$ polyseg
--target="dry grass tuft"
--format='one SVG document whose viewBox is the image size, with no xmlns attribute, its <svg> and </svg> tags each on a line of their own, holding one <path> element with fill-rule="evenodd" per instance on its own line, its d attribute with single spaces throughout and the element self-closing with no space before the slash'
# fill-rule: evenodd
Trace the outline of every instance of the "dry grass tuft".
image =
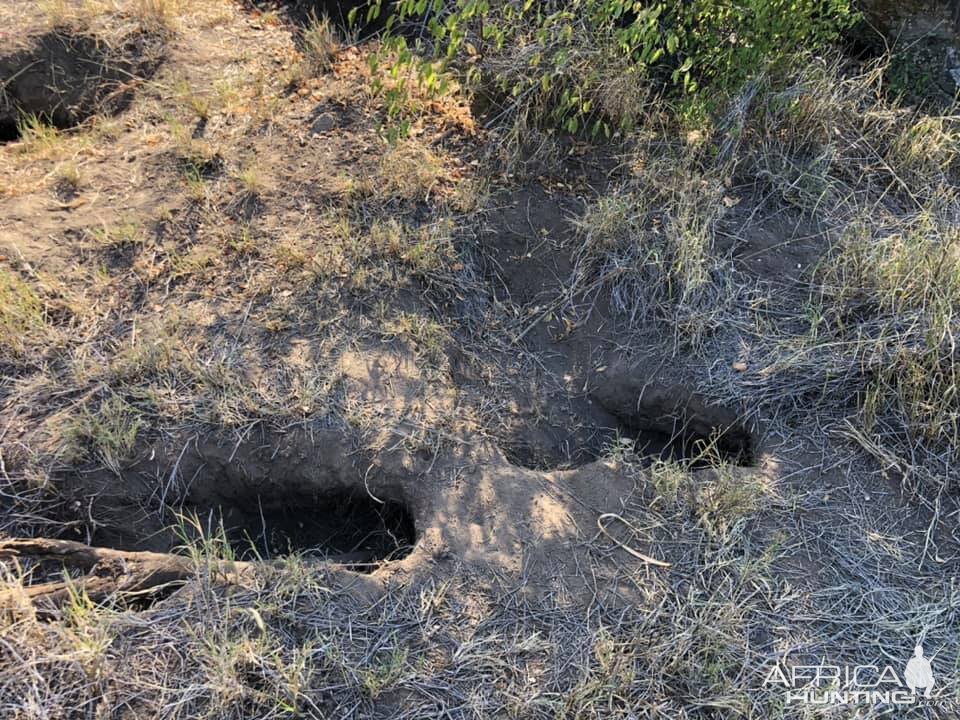
<svg viewBox="0 0 960 720">
<path fill-rule="evenodd" d="M 132 13 L 145 29 L 154 32 L 168 32 L 173 29 L 176 19 L 183 13 L 182 0 L 135 0 L 132 6 Z"/>
<path fill-rule="evenodd" d="M 828 230 L 822 268 L 815 276 L 804 323 L 807 332 L 766 338 L 769 387 L 761 395 L 789 392 L 812 400 L 821 412 L 827 407 L 845 414 L 862 432 L 862 439 L 902 472 L 908 484 L 915 487 L 919 476 L 926 477 L 924 496 L 941 488 L 943 480 L 927 483 L 943 469 L 943 462 L 959 445 L 960 392 L 954 349 L 960 328 L 956 320 L 960 311 L 958 243 L 960 156 L 955 140 L 960 124 L 960 115 L 924 116 L 886 101 L 877 86 L 882 77 L 878 69 L 855 77 L 840 77 L 829 66 L 814 64 L 791 87 L 757 100 L 743 130 L 740 152 L 760 183 L 777 198 L 815 216 Z"/>
<path fill-rule="evenodd" d="M 882 94 L 883 66 L 871 67 L 856 75 L 843 74 L 839 66 L 819 60 L 783 83 L 754 82 L 732 103 L 729 115 L 697 143 L 675 144 L 658 137 L 640 142 L 633 162 L 634 178 L 590 205 L 574 223 L 578 233 L 575 271 L 568 285 L 570 306 L 603 290 L 631 325 L 657 317 L 673 330 L 675 345 L 732 356 L 750 347 L 763 371 L 737 379 L 715 377 L 715 388 L 728 400 L 780 414 L 811 413 L 846 435 L 854 426 L 856 439 L 927 501 L 943 490 L 960 440 L 960 374 L 954 349 L 960 336 L 960 295 L 958 253 L 960 218 L 960 151 L 956 142 L 960 115 L 931 116 L 899 106 Z M 728 239 L 749 233 L 729 210 L 744 195 L 818 230 L 823 252 L 805 298 L 783 288 L 760 287 L 717 249 L 721 230 Z"/>
<path fill-rule="evenodd" d="M 737 295 L 732 282 L 734 271 L 732 265 L 714 252 L 714 227 L 723 210 L 723 185 L 720 174 L 700 172 L 694 157 L 681 150 L 680 156 L 645 157 L 637 165 L 636 178 L 611 193 L 599 198 L 573 221 L 578 235 L 575 269 L 569 283 L 570 300 L 581 296 L 594 297 L 601 291 L 610 292 L 615 307 L 633 326 L 655 319 L 667 319 L 676 327 L 675 340 L 679 344 L 696 346 L 723 324 Z"/>
<path fill-rule="evenodd" d="M 446 173 L 442 159 L 421 143 L 413 140 L 404 140 L 386 150 L 381 159 L 374 187 L 368 189 L 377 198 L 384 202 L 397 201 L 409 203 L 426 202 L 435 194 Z"/>
<path fill-rule="evenodd" d="M 302 35 L 303 51 L 310 69 L 316 74 L 326 73 L 331 69 L 340 46 L 340 42 L 333 24 L 327 15 L 316 16 L 312 11 Z"/>
<path fill-rule="evenodd" d="M 113 395 L 103 401 L 95 411 L 85 407 L 69 424 L 65 432 L 65 439 L 73 446 L 67 451 L 76 463 L 92 454 L 106 467 L 120 475 L 122 464 L 130 459 L 138 433 L 144 425 L 139 413 L 135 408 L 119 396 Z"/>
</svg>

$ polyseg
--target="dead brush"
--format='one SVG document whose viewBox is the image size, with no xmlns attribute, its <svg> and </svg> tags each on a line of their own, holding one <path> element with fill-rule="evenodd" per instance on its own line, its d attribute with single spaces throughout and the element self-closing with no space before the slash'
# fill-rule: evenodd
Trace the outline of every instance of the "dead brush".
<svg viewBox="0 0 960 720">
<path fill-rule="evenodd" d="M 337 54 L 340 48 L 340 41 L 332 22 L 327 15 L 317 15 L 311 10 L 305 30 L 302 35 L 303 54 L 310 69 L 314 74 L 320 74 L 328 72 L 332 67 Z"/>
<path fill-rule="evenodd" d="M 389 147 L 383 155 L 379 163 L 377 177 L 371 180 L 371 185 L 368 189 L 374 197 L 385 202 L 393 201 L 411 204 L 427 202 L 441 187 L 447 173 L 442 158 L 416 139 L 407 139 Z"/>
<path fill-rule="evenodd" d="M 181 5 L 182 0 L 135 0 L 131 8 L 131 12 L 144 28 L 152 32 L 165 33 L 173 29 L 175 21 L 183 12 Z"/>
</svg>

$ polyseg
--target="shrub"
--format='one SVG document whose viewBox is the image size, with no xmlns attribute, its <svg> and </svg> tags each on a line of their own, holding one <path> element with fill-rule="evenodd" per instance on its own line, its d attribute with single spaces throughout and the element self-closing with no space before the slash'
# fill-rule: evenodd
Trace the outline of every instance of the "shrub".
<svg viewBox="0 0 960 720">
<path fill-rule="evenodd" d="M 736 90 L 750 75 L 790 64 L 800 49 L 816 49 L 836 39 L 840 31 L 855 19 L 849 0 L 695 0 L 688 2 L 605 0 L 500 0 L 399 0 L 390 11 L 386 49 L 394 53 L 393 62 L 415 67 L 420 85 L 440 86 L 444 71 L 453 69 L 507 112 L 529 106 L 538 107 L 541 122 L 575 132 L 582 130 L 609 135 L 616 128 L 627 130 L 639 120 L 644 86 L 677 94 Z M 413 20 L 428 30 L 429 44 L 419 43 L 412 53 L 402 29 Z M 383 0 L 371 0 L 367 19 L 378 17 L 383 10 Z"/>
</svg>

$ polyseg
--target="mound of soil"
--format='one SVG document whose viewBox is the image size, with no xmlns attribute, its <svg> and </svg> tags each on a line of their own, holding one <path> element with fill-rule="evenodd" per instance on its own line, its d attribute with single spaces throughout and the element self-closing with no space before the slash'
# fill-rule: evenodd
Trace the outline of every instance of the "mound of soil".
<svg viewBox="0 0 960 720">
<path fill-rule="evenodd" d="M 27 38 L 12 52 L 0 56 L 0 140 L 10 140 L 18 138 L 18 117 L 25 115 L 35 115 L 59 128 L 71 128 L 96 113 L 115 114 L 128 106 L 137 83 L 152 76 L 163 59 L 165 45 L 160 37 L 144 32 L 136 32 L 114 41 L 88 34 L 76 33 L 66 29 L 57 29 L 47 33 Z"/>
</svg>

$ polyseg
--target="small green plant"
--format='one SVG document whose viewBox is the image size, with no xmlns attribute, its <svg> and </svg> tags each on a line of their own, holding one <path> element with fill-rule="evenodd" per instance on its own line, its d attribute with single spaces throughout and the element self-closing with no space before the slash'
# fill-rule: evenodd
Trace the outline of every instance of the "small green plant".
<svg viewBox="0 0 960 720">
<path fill-rule="evenodd" d="M 42 301 L 33 289 L 13 271 L 0 268 L 0 347 L 15 357 L 23 353 L 27 338 L 45 325 L 44 307 Z"/>
<path fill-rule="evenodd" d="M 242 225 L 237 233 L 231 233 L 227 239 L 227 246 L 230 250 L 238 255 L 243 256 L 254 255 L 257 251 L 257 245 L 254 239 L 249 225 Z"/>
<path fill-rule="evenodd" d="M 434 320 L 414 313 L 402 312 L 394 318 L 387 321 L 384 326 L 385 334 L 389 337 L 397 337 L 409 342 L 415 347 L 416 352 L 430 362 L 437 363 L 443 358 L 446 344 L 449 340 L 449 334 L 444 326 Z"/>
<path fill-rule="evenodd" d="M 144 228 L 137 222 L 128 219 L 112 225 L 105 225 L 94 230 L 92 234 L 98 245 L 111 248 L 119 248 L 139 245 L 144 242 Z"/>
<path fill-rule="evenodd" d="M 68 161 L 59 166 L 56 172 L 57 182 L 57 186 L 76 192 L 81 184 L 81 173 L 78 165 L 72 161 Z"/>
<path fill-rule="evenodd" d="M 379 658 L 368 666 L 360 669 L 359 674 L 365 693 L 371 698 L 375 699 L 395 685 L 402 677 L 407 667 L 408 655 L 406 648 L 395 647 L 391 650 L 381 653 Z"/>
<path fill-rule="evenodd" d="M 729 532 L 750 515 L 759 510 L 768 499 L 768 491 L 756 472 L 744 472 L 731 465 L 721 464 L 709 470 L 686 475 L 684 502 L 702 528 L 712 540 L 722 542 Z"/>
<path fill-rule="evenodd" d="M 179 78 L 174 84 L 174 94 L 179 97 L 182 101 L 199 119 L 204 120 L 209 119 L 212 109 L 210 99 L 208 95 L 195 92 L 187 78 Z"/>
<path fill-rule="evenodd" d="M 58 130 L 44 118 L 40 115 L 31 113 L 19 117 L 17 121 L 18 132 L 25 150 L 32 151 L 49 152 L 56 148 L 61 138 Z"/>
<path fill-rule="evenodd" d="M 690 482 L 690 471 L 678 462 L 658 460 L 650 467 L 650 479 L 659 499 L 669 505 L 673 505 L 680 501 Z"/>
<path fill-rule="evenodd" d="M 190 513 L 178 514 L 173 529 L 181 542 L 181 546 L 197 568 L 208 568 L 222 561 L 232 562 L 236 560 L 236 554 L 234 548 L 227 535 L 222 519 L 219 517 L 215 526 L 210 526 L 194 512 Z"/>
<path fill-rule="evenodd" d="M 200 166 L 190 163 L 185 167 L 184 178 L 190 198 L 197 203 L 201 203 L 205 202 L 208 196 L 208 189 Z"/>
<path fill-rule="evenodd" d="M 91 453 L 108 468 L 119 475 L 123 464 L 130 459 L 138 433 L 144 425 L 140 412 L 118 395 L 111 395 L 94 410 L 85 407 L 69 424 L 65 436 L 71 441 L 80 459 Z"/>
<path fill-rule="evenodd" d="M 253 194 L 259 194 L 263 189 L 263 181 L 256 165 L 251 163 L 246 165 L 237 173 L 236 177 L 245 192 Z"/>
</svg>

